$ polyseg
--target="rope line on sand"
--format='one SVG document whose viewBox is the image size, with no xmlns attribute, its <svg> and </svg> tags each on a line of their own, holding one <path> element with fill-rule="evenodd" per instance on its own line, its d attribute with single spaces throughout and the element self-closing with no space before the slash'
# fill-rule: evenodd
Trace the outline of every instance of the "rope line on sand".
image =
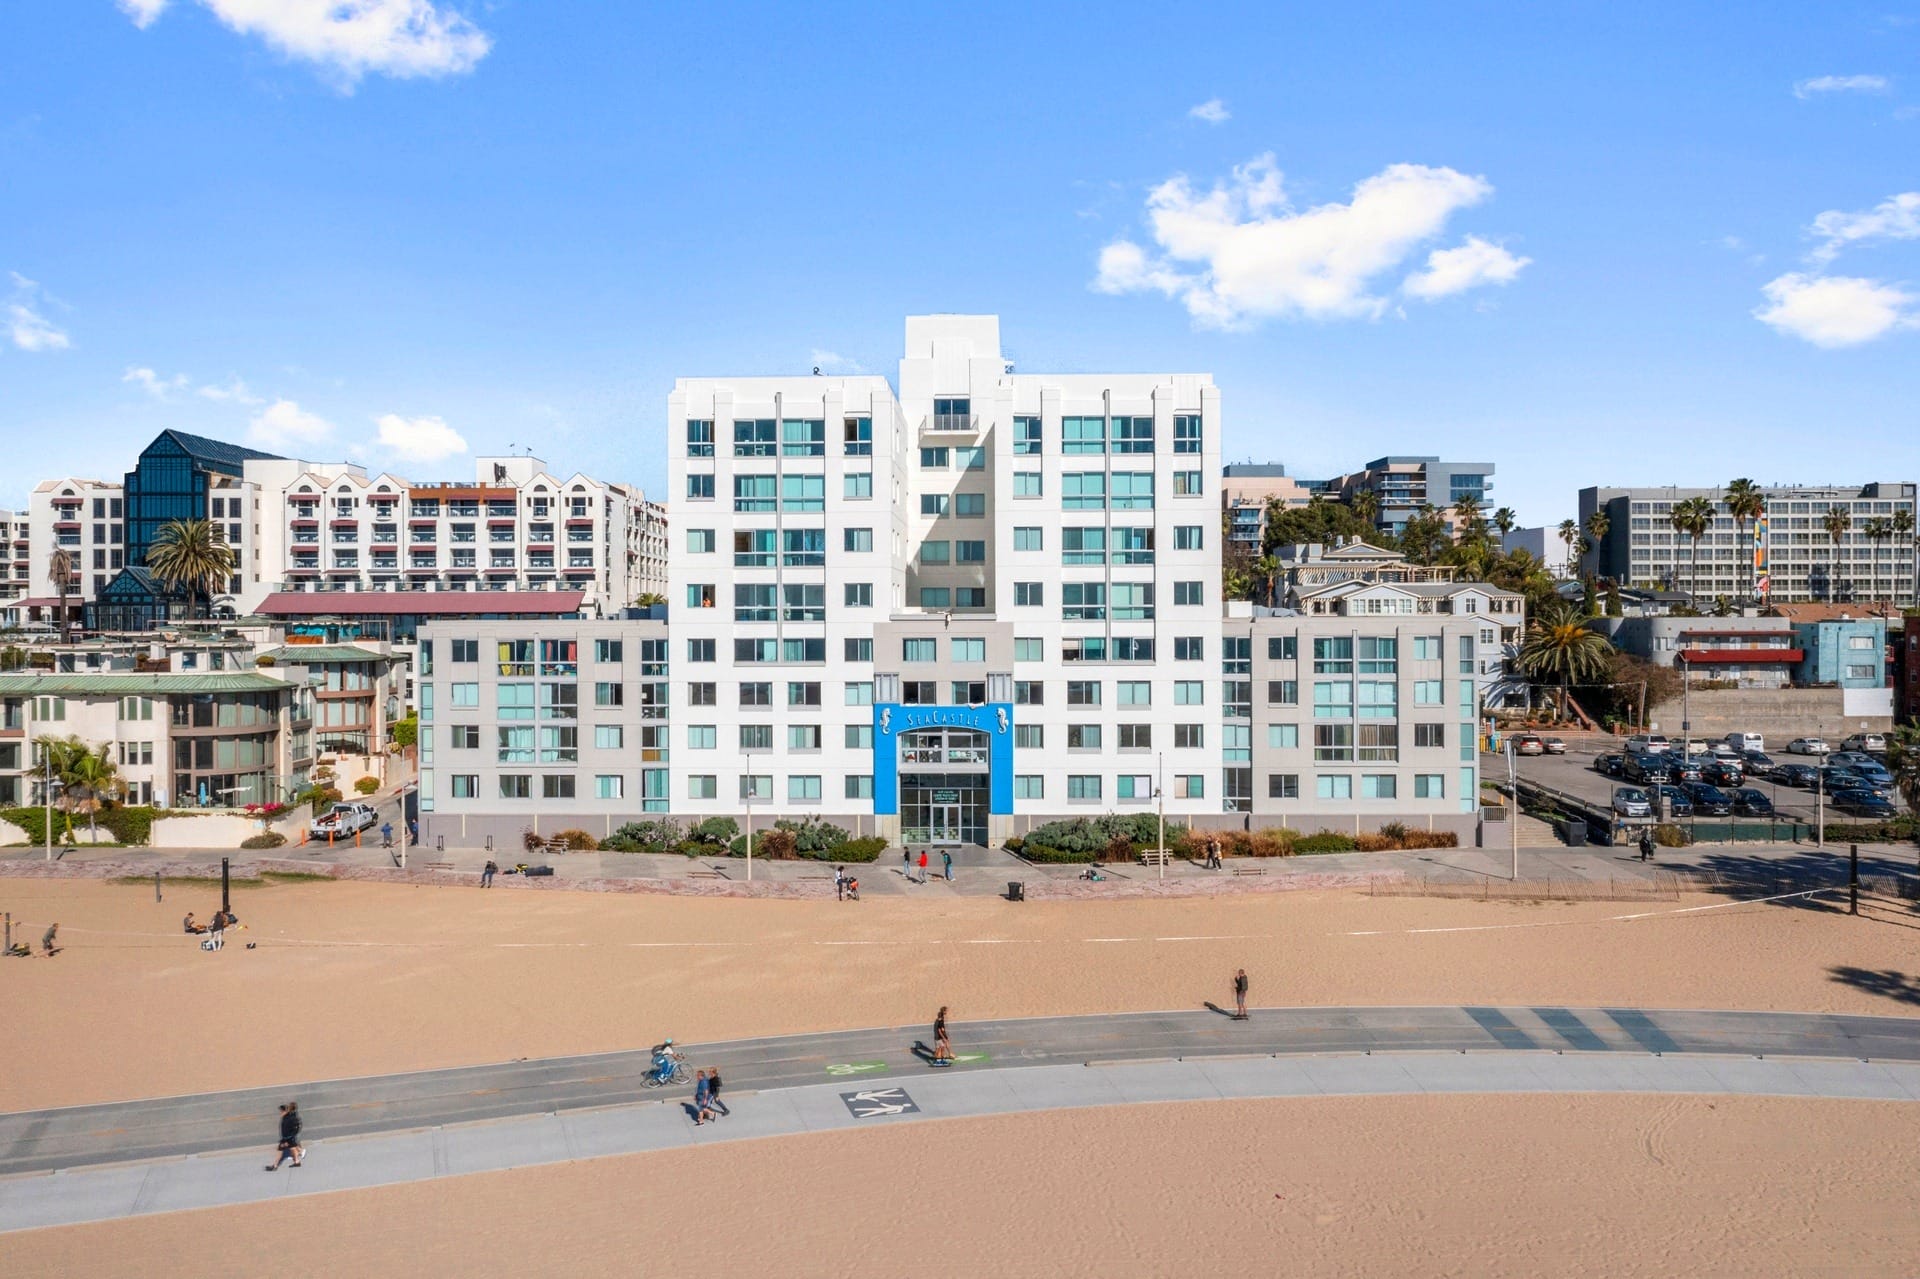
<svg viewBox="0 0 1920 1279">
<path fill-rule="evenodd" d="M 1432 934 L 1578 926 L 1612 922 L 1625 922 L 1672 915 L 1688 914 L 1813 896 L 1839 890 L 1832 886 L 1771 896 L 1657 911 L 1640 912 L 1589 919 L 1534 921 L 1518 923 L 1417 928 L 1348 931 L 1333 935 L 1356 937 L 1372 936 Z"/>
</svg>

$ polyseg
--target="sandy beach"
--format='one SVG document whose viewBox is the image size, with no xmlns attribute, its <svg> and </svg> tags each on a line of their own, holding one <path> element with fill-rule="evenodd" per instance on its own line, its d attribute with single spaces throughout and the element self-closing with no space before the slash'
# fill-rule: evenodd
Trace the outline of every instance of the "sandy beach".
<svg viewBox="0 0 1920 1279">
<path fill-rule="evenodd" d="M 1421 1274 L 1619 1276 L 1911 1275 L 1920 1264 L 1920 1227 L 1905 1194 L 1920 1170 L 1920 1107 L 1886 1103 L 1683 1097 L 1446 1096 L 1163 1105 L 1045 1113 L 713 1146 L 8 1236 L 9 1272 L 29 1275 L 548 1274 L 1163 1276 L 1266 1274 Z"/>
<path fill-rule="evenodd" d="M 1514 903 L 1307 893 L 1158 901 L 1008 903 L 994 899 L 781 902 L 313 883 L 235 887 L 235 908 L 244 923 L 221 953 L 204 953 L 178 929 L 185 910 L 211 915 L 218 888 L 170 884 L 157 904 L 150 886 L 76 880 L 0 880 L 0 904 L 33 939 L 55 918 L 68 949 L 56 958 L 6 962 L 9 1052 L 0 1055 L 0 1108 L 15 1110 L 645 1046 L 671 1033 L 683 1042 L 870 1026 L 919 1025 L 943 1002 L 959 1023 L 975 1018 L 1187 1008 L 1224 997 L 1235 966 L 1250 970 L 1254 1005 L 1550 1003 L 1911 1014 L 1920 995 L 1913 916 L 1903 906 L 1877 905 L 1863 918 L 1797 904 L 1733 904 L 1707 896 L 1664 902 Z"/>
</svg>

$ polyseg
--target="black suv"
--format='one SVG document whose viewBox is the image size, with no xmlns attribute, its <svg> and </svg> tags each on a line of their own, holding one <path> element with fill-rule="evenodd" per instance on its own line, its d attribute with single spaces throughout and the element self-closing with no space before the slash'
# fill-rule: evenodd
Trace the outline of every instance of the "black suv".
<svg viewBox="0 0 1920 1279">
<path fill-rule="evenodd" d="M 1696 815 L 1727 816 L 1732 813 L 1732 800 L 1727 794 L 1711 783 L 1694 781 L 1683 786 L 1693 804 Z"/>
</svg>

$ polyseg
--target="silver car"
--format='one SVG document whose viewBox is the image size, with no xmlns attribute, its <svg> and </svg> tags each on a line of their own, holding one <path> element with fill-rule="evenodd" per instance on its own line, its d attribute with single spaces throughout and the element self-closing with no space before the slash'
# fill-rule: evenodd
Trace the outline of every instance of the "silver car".
<svg viewBox="0 0 1920 1279">
<path fill-rule="evenodd" d="M 1616 787 L 1613 793 L 1612 809 L 1616 816 L 1631 818 L 1646 818 L 1651 816 L 1651 803 L 1646 792 L 1636 787 Z"/>
<path fill-rule="evenodd" d="M 1794 739 L 1787 745 L 1786 752 L 1790 754 L 1807 755 L 1825 755 L 1831 752 L 1831 747 L 1820 737 L 1803 737 Z"/>
</svg>

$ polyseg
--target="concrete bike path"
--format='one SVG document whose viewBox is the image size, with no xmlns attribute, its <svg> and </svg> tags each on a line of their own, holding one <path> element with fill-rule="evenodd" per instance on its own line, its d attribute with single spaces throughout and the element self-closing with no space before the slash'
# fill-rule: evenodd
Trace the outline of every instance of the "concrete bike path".
<svg viewBox="0 0 1920 1279">
<path fill-rule="evenodd" d="M 690 1061 L 723 1069 L 734 1114 L 711 1127 L 692 1127 L 684 1087 L 655 1092 L 637 1085 L 645 1054 L 609 1054 L 0 1116 L 0 1231 L 107 1219 L 737 1139 L 855 1128 L 878 1122 L 1019 1112 L 1043 1108 L 1199 1099 L 1434 1092 L 1604 1091 L 1726 1093 L 1920 1100 L 1920 1020 L 1805 1014 L 1604 1009 L 1480 1008 L 1260 1009 L 1245 1024 L 1205 1011 L 955 1024 L 956 1067 L 932 1068 L 915 1049 L 916 1029 L 870 1030 L 691 1046 Z M 278 1101 L 298 1098 L 312 1145 L 305 1168 L 268 1177 L 259 1170 L 271 1148 Z"/>
</svg>

